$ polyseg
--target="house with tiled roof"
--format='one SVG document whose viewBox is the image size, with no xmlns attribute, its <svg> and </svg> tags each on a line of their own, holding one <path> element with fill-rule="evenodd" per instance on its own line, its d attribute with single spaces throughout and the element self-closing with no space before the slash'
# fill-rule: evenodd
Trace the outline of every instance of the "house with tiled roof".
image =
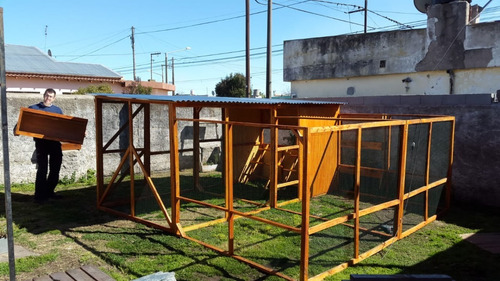
<svg viewBox="0 0 500 281">
<path fill-rule="evenodd" d="M 69 94 L 90 85 L 109 84 L 115 93 L 121 93 L 125 91 L 123 89 L 136 82 L 126 80 L 118 73 L 100 64 L 75 63 L 71 62 L 60 62 L 35 47 L 6 44 L 5 49 L 6 77 L 6 87 L 8 93 L 43 93 L 46 88 L 54 88 L 58 94 Z M 144 87 L 153 87 L 153 94 L 171 94 L 175 89 L 174 85 L 158 82 L 151 82 L 140 82 Z"/>
</svg>

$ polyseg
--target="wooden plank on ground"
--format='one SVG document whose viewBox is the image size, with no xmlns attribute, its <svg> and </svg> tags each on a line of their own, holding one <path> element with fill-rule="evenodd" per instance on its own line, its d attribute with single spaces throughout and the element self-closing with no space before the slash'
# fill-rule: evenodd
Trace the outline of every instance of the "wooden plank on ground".
<svg viewBox="0 0 500 281">
<path fill-rule="evenodd" d="M 50 274 L 50 278 L 54 279 L 52 280 L 65 281 L 74 281 L 74 279 L 73 279 L 65 273 L 63 272 L 58 272 Z"/>
<path fill-rule="evenodd" d="M 96 267 L 94 266 L 88 265 L 84 265 L 86 266 L 82 266 L 81 269 L 91 276 L 96 280 L 103 281 L 114 281 L 114 279 Z"/>
<path fill-rule="evenodd" d="M 33 281 L 53 281 L 53 279 L 48 276 L 43 276 L 39 277 L 33 278 Z"/>
<path fill-rule="evenodd" d="M 69 276 L 75 280 L 82 281 L 96 281 L 91 277 L 86 273 L 86 272 L 79 268 L 75 269 L 71 269 L 66 271 L 66 272 Z"/>
</svg>

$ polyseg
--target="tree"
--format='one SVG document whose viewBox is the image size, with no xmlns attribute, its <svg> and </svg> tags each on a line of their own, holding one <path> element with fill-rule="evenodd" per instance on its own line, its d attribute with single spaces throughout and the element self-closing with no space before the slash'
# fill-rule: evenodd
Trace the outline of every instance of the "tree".
<svg viewBox="0 0 500 281">
<path fill-rule="evenodd" d="M 132 83 L 124 89 L 124 93 L 129 94 L 139 94 L 150 95 L 152 92 L 152 87 L 148 87 L 142 86 L 140 82 L 134 82 Z"/>
<path fill-rule="evenodd" d="M 78 95 L 83 95 L 89 93 L 113 93 L 113 91 L 110 85 L 106 84 L 100 84 L 98 85 L 90 85 L 86 87 L 82 88 L 80 88 L 75 92 L 71 93 L 73 94 Z"/>
<path fill-rule="evenodd" d="M 221 97 L 246 97 L 246 79 L 244 75 L 240 73 L 231 74 L 224 79 L 217 83 L 215 88 L 216 96 Z"/>
</svg>

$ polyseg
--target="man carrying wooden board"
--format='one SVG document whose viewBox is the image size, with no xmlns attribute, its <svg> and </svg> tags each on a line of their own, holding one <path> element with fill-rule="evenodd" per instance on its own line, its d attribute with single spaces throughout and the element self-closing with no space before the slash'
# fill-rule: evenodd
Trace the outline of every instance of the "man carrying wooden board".
<svg viewBox="0 0 500 281">
<path fill-rule="evenodd" d="M 41 204 L 45 202 L 49 199 L 60 199 L 62 196 L 54 192 L 59 179 L 59 174 L 62 163 L 62 157 L 63 155 L 60 142 L 58 141 L 39 138 L 34 137 L 35 142 L 37 170 L 35 185 L 35 193 L 34 198 L 35 202 Z M 29 106 L 29 108 L 54 113 L 63 114 L 62 109 L 52 104 L 56 98 L 56 93 L 54 89 L 48 88 L 44 93 L 42 102 Z"/>
</svg>

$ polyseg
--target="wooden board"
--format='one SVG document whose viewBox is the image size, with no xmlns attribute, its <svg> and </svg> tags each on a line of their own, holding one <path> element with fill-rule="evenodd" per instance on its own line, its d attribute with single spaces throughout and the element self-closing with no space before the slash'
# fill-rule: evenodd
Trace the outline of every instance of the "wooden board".
<svg viewBox="0 0 500 281">
<path fill-rule="evenodd" d="M 63 281 L 76 281 L 74 280 L 81 281 L 114 281 L 114 279 L 105 273 L 95 266 L 89 265 L 84 265 L 79 268 L 67 270 L 64 272 L 58 272 L 43 276 L 33 278 L 32 281 L 52 281 L 56 280 Z"/>
<path fill-rule="evenodd" d="M 16 135 L 21 135 L 44 139 L 53 140 L 62 142 L 63 150 L 76 149 L 80 149 L 83 143 L 88 120 L 86 119 L 60 114 L 47 112 L 39 110 L 21 107 L 18 122 L 16 126 L 14 134 Z"/>
</svg>

